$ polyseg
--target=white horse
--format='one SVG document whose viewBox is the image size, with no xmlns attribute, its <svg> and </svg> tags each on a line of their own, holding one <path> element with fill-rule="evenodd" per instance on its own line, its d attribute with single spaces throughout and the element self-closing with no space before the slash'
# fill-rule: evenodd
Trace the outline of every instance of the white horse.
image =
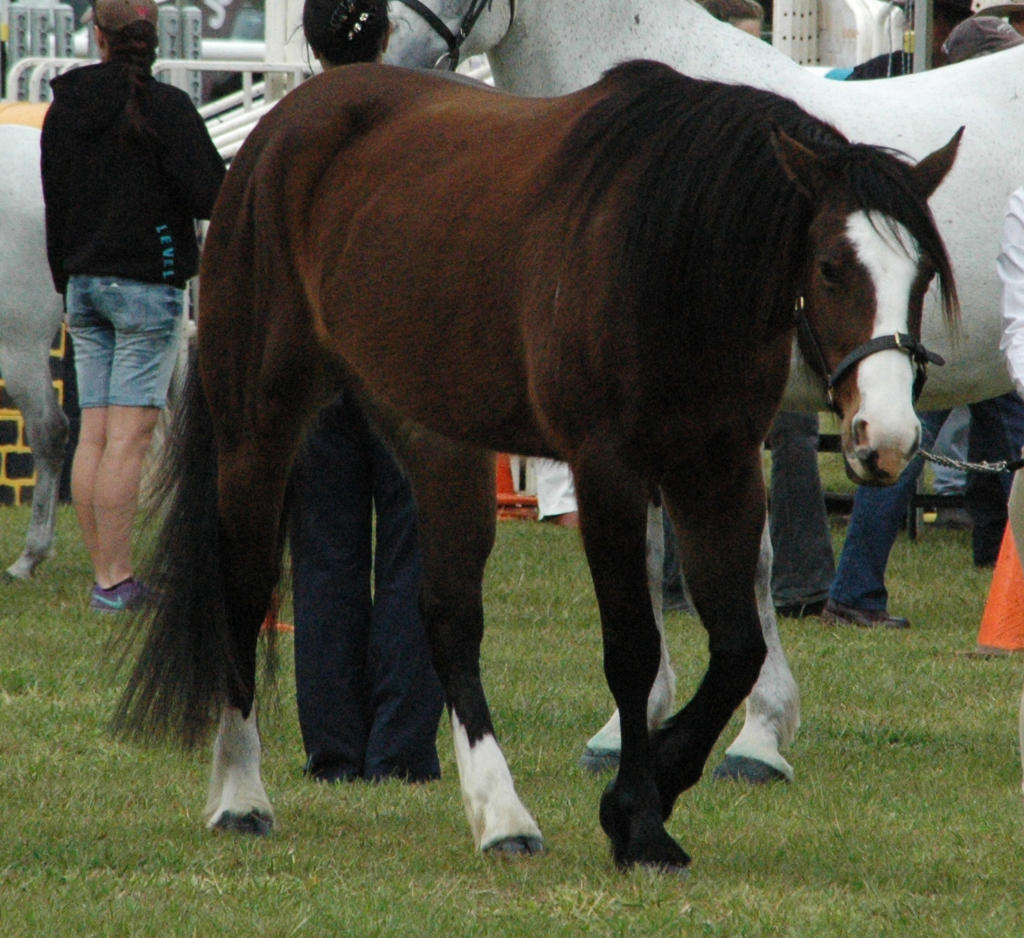
<svg viewBox="0 0 1024 938">
<path fill-rule="evenodd" d="M 0 124 L 0 373 L 11 398 L 23 415 L 27 443 L 33 451 L 37 480 L 33 493 L 31 520 L 23 552 L 7 569 L 8 576 L 27 580 L 52 550 L 60 476 L 67 442 L 67 420 L 57 400 L 50 373 L 50 347 L 62 320 L 62 300 L 53 288 L 46 257 L 43 206 L 39 165 L 39 129 L 15 124 Z"/>
<path fill-rule="evenodd" d="M 961 125 L 967 126 L 957 162 L 930 204 L 953 262 L 964 318 L 959 337 L 947 334 L 933 293 L 926 302 L 922 341 L 945 356 L 946 366 L 932 370 L 919 405 L 927 410 L 993 397 L 1012 389 L 1000 348 L 999 288 L 994 266 L 1003 211 L 1009 193 L 1024 182 L 1024 148 L 1010 128 L 1024 127 L 1024 47 L 905 78 L 864 82 L 834 82 L 814 75 L 765 43 L 715 19 L 689 0 L 494 0 L 462 43 L 461 55 L 487 54 L 497 87 L 523 95 L 553 95 L 571 92 L 595 80 L 607 68 L 624 59 L 644 57 L 663 61 L 691 76 L 750 84 L 788 96 L 853 139 L 893 147 L 919 159 Z M 793 768 L 779 751 L 793 740 L 799 724 L 799 695 L 780 643 L 770 591 L 771 547 L 766 525 L 758 571 L 758 603 L 769 654 L 746 705 L 746 720 L 719 773 L 757 781 L 793 777 Z M 389 46 L 388 61 L 400 62 L 413 43 L 423 59 L 442 58 L 450 45 L 411 3 L 395 0 L 389 5 L 397 26 Z M 783 409 L 822 409 L 821 387 L 796 351 Z M 648 704 L 649 723 L 654 727 L 672 710 L 674 680 L 663 646 L 663 661 Z M 616 759 L 619 746 L 618 714 L 586 744 L 591 765 Z M 474 0 L 425 0 L 453 33 L 457 32 Z M 649 526 L 652 585 L 659 583 L 660 518 Z M 660 588 L 652 596 L 660 624 Z"/>
</svg>

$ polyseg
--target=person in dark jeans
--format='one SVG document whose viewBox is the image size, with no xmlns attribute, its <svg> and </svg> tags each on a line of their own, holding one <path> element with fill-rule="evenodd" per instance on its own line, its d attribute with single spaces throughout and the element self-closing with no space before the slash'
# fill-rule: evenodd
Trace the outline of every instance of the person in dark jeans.
<svg viewBox="0 0 1024 938">
<path fill-rule="evenodd" d="M 440 777 L 436 738 L 444 695 L 432 665 L 419 603 L 421 568 L 413 493 L 403 473 L 350 392 L 345 391 L 322 411 L 292 472 L 293 504 L 290 522 L 295 628 L 295 666 L 299 720 L 307 759 L 306 774 L 318 781 L 397 778 L 416 783 Z M 386 0 L 306 0 L 302 21 L 307 42 L 326 69 L 349 62 L 378 60 L 390 34 Z"/>
<path fill-rule="evenodd" d="M 343 393 L 322 412 L 293 473 L 294 497 L 291 534 L 295 628 L 295 661 L 298 713 L 307 759 L 306 773 L 318 780 L 403 778 L 414 782 L 440 777 L 435 738 L 443 703 L 440 684 L 432 667 L 419 605 L 420 560 L 414 500 L 407 480 L 384 443 L 377 436 L 351 394 Z"/>
</svg>

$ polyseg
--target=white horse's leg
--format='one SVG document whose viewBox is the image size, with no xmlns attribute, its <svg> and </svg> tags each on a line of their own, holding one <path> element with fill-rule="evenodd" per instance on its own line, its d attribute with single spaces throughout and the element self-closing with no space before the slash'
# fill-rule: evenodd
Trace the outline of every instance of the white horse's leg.
<svg viewBox="0 0 1024 938">
<path fill-rule="evenodd" d="M 790 744 L 795 737 L 800 721 L 798 688 L 787 663 L 780 641 L 770 587 L 773 553 L 766 519 L 756 577 L 757 600 L 767 652 L 758 680 L 746 701 L 746 720 L 740 733 L 727 750 L 725 760 L 714 772 L 715 779 L 734 779 L 757 783 L 781 779 L 789 781 L 793 779 L 793 768 L 779 752 L 780 747 Z"/>
<path fill-rule="evenodd" d="M 509 768 L 494 735 L 488 734 L 472 743 L 458 715 L 453 709 L 452 722 L 454 746 L 464 806 L 476 847 L 481 850 L 495 849 L 505 854 L 535 854 L 543 851 L 543 838 L 537 823 L 518 797 Z"/>
<path fill-rule="evenodd" d="M 648 509 L 647 538 L 647 572 L 652 605 L 661 643 L 661 654 L 658 671 L 648 699 L 647 716 L 649 729 L 653 730 L 673 713 L 676 681 L 665 640 L 662 593 L 662 585 L 664 558 L 664 533 L 661 507 L 650 505 Z M 614 767 L 618 764 L 621 743 L 621 736 L 618 710 L 615 710 L 605 725 L 588 740 L 581 761 L 583 766 L 595 772 Z"/>
<path fill-rule="evenodd" d="M 218 732 L 214 745 L 212 771 L 206 808 L 207 826 L 212 829 L 264 835 L 269 833 L 273 824 L 273 810 L 260 777 L 260 760 L 261 750 L 254 706 L 247 719 L 236 707 L 224 706 L 221 713 Z"/>
<path fill-rule="evenodd" d="M 30 579 L 39 564 L 51 555 L 54 538 L 59 485 L 68 436 L 68 421 L 59 405 L 50 377 L 49 352 L 51 335 L 33 343 L 30 355 L 26 348 L 0 347 L 0 369 L 9 395 L 22 414 L 25 424 L 26 442 L 32 451 L 36 475 L 30 523 L 24 548 L 18 559 L 7 568 L 7 575 L 17 579 Z"/>
</svg>

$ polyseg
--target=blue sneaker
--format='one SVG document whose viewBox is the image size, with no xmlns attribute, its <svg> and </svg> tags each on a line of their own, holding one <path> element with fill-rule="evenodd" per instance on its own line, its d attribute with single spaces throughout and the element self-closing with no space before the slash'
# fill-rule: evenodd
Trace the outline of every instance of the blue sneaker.
<svg viewBox="0 0 1024 938">
<path fill-rule="evenodd" d="M 90 607 L 93 611 L 114 613 L 135 609 L 144 604 L 151 596 L 150 590 L 141 583 L 130 578 L 108 589 L 101 588 L 98 584 L 93 587 L 90 598 Z"/>
</svg>

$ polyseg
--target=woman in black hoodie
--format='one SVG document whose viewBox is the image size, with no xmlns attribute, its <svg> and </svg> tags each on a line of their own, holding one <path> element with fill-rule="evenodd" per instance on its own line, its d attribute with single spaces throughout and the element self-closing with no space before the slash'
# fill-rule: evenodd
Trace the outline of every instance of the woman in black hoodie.
<svg viewBox="0 0 1024 938">
<path fill-rule="evenodd" d="M 49 262 L 56 289 L 64 295 L 75 357 L 82 419 L 72 473 L 72 496 L 96 578 L 89 605 L 98 611 L 120 611 L 138 604 L 145 589 L 133 579 L 131 536 L 142 466 L 160 409 L 164 404 L 178 346 L 186 281 L 197 272 L 198 254 L 195 220 L 210 216 L 225 166 L 192 102 L 184 92 L 154 80 L 150 71 L 157 45 L 157 10 L 153 0 L 95 0 L 92 19 L 102 62 L 66 73 L 52 81 L 54 97 L 42 131 L 42 170 Z"/>
</svg>

